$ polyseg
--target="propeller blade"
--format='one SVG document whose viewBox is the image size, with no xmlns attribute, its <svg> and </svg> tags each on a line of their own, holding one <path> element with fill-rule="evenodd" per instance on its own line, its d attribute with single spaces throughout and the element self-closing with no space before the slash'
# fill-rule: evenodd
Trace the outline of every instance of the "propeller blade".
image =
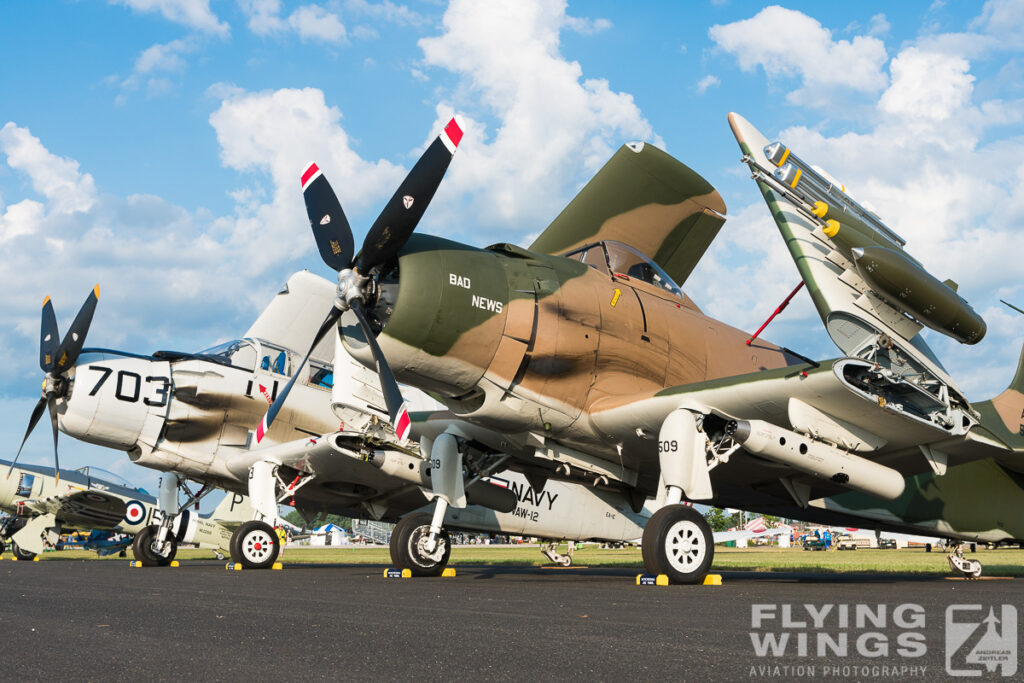
<svg viewBox="0 0 1024 683">
<path fill-rule="evenodd" d="M 317 333 L 309 349 L 299 365 L 294 370 L 291 378 L 279 393 L 257 427 L 256 432 L 257 444 L 261 442 L 279 412 L 301 371 L 315 348 L 329 331 L 334 328 L 341 314 L 339 309 L 332 307 Z"/>
<path fill-rule="evenodd" d="M 350 267 L 354 250 L 353 236 L 349 223 L 333 190 L 326 178 L 315 163 L 310 163 L 301 177 L 304 201 L 315 239 L 322 258 L 327 265 L 336 272 Z"/>
<path fill-rule="evenodd" d="M 50 297 L 46 295 L 42 307 L 40 345 L 40 367 L 45 372 L 49 372 L 53 365 L 57 348 L 60 343 L 60 337 L 53 306 Z"/>
<path fill-rule="evenodd" d="M 54 446 L 54 470 L 56 483 L 59 484 L 60 476 L 58 448 L 57 450 L 59 429 L 58 428 L 56 408 L 56 399 L 51 396 L 47 402 L 50 415 Z"/>
<path fill-rule="evenodd" d="M 435 193 L 464 134 L 453 117 L 439 136 L 434 140 L 414 166 L 367 233 L 355 269 L 364 276 L 372 267 L 388 262 L 395 256 L 411 235 Z"/>
<path fill-rule="evenodd" d="M 10 466 L 6 477 L 9 478 L 27 440 L 29 436 L 38 422 L 45 408 L 47 401 L 46 397 L 41 397 L 34 408 L 32 412 L 27 430 L 16 456 Z"/>
<path fill-rule="evenodd" d="M 408 438 L 411 423 L 406 404 L 390 367 L 378 344 L 371 328 L 366 318 L 361 299 L 354 299 L 351 304 L 351 308 L 357 317 L 375 360 L 391 424 L 395 430 L 400 445 L 404 445 Z"/>
<path fill-rule="evenodd" d="M 74 366 L 84 344 L 85 337 L 88 331 L 98 300 L 100 286 L 96 285 L 84 303 L 59 347 L 55 355 L 54 368 L 58 373 L 62 373 Z"/>
</svg>

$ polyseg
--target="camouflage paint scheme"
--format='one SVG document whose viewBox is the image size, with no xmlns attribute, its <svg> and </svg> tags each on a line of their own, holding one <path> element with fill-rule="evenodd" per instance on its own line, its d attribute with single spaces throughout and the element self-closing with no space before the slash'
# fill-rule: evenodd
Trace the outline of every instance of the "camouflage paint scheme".
<svg viewBox="0 0 1024 683">
<path fill-rule="evenodd" d="M 861 280 L 854 286 L 830 281 L 856 278 L 852 262 L 837 266 L 842 253 L 822 235 L 805 238 L 785 203 L 766 183 L 758 183 L 831 334 L 853 330 L 862 346 L 853 355 L 810 364 L 765 341 L 745 345 L 749 335 L 705 315 L 689 297 L 617 267 L 611 254 L 621 242 L 647 257 L 638 259 L 683 282 L 724 222 L 725 202 L 702 177 L 658 149 L 637 144 L 624 146 L 527 250 L 506 243 L 480 249 L 435 237 L 414 235 L 401 252 L 396 266 L 379 275 L 380 295 L 370 311 L 379 342 L 398 380 L 428 391 L 450 409 L 431 416 L 423 430 L 436 435 L 452 424 L 468 424 L 481 449 L 507 452 L 516 458 L 514 468 L 538 479 L 567 479 L 620 489 L 637 501 L 659 494 L 658 432 L 667 415 L 680 407 L 727 420 L 763 420 L 791 429 L 788 409 L 795 398 L 853 426 L 874 434 L 882 444 L 870 457 L 908 477 L 905 493 L 893 502 L 850 492 L 840 484 L 799 474 L 742 451 L 712 472 L 716 504 L 820 522 L 868 525 L 890 530 L 929 530 L 945 536 L 978 539 L 1024 539 L 1022 518 L 995 514 L 978 494 L 969 514 L 921 502 L 920 491 L 938 491 L 938 501 L 963 494 L 953 477 L 999 484 L 1006 505 L 1023 503 L 1020 424 L 1022 394 L 1018 385 L 991 402 L 971 406 L 916 334 L 921 326 L 870 292 Z M 339 326 L 351 356 L 371 368 L 374 362 L 355 320 L 344 315 Z M 900 377 L 877 390 L 867 383 L 879 366 L 897 373 L 902 365 L 927 376 L 926 391 Z M 943 478 L 933 474 L 920 446 L 931 447 L 948 469 Z M 873 335 L 896 340 L 865 355 L 863 341 Z M 945 415 L 932 409 L 939 400 L 933 384 L 949 392 Z M 747 122 L 734 129 L 745 155 L 753 148 L 742 138 Z M 808 489 L 807 500 L 790 493 L 794 485 Z M 853 289 L 839 297 L 839 286 Z"/>
</svg>

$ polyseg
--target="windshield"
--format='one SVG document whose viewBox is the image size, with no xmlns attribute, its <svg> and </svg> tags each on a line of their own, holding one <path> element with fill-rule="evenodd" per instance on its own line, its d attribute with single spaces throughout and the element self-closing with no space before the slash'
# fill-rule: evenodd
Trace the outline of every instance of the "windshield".
<svg viewBox="0 0 1024 683">
<path fill-rule="evenodd" d="M 255 369 L 257 352 L 252 342 L 245 340 L 233 340 L 202 351 L 197 355 L 218 357 L 225 360 L 233 366 L 251 371 Z"/>
<path fill-rule="evenodd" d="M 610 266 L 612 274 L 626 276 L 630 279 L 643 281 L 683 299 L 683 293 L 676 283 L 655 263 L 639 251 L 623 243 L 615 241 L 605 241 L 600 243 L 589 245 L 565 254 L 565 257 L 580 261 L 602 272 L 607 272 Z"/>
<path fill-rule="evenodd" d="M 613 273 L 627 276 L 631 279 L 644 281 L 682 298 L 682 293 L 680 289 L 674 282 L 659 266 L 637 250 L 623 243 L 612 241 L 604 242 L 608 257 L 608 261 Z"/>
</svg>

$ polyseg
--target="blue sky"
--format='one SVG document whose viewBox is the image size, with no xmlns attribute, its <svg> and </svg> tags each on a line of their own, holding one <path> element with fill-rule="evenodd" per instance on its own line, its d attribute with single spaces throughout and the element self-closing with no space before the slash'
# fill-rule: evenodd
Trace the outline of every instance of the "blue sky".
<svg viewBox="0 0 1024 683">
<path fill-rule="evenodd" d="M 500 241 L 528 244 L 623 141 L 654 141 L 705 176 L 724 194 L 731 219 L 685 288 L 707 313 L 753 330 L 799 280 L 762 201 L 741 164 L 725 115 L 734 110 L 829 172 L 908 240 L 908 250 L 941 279 L 951 277 L 989 324 L 989 336 L 970 349 L 930 333 L 927 337 L 971 398 L 982 399 L 1000 391 L 1012 375 L 1024 335 L 1024 321 L 997 302 L 1002 298 L 1024 304 L 1019 226 L 1024 215 L 1024 6 L 1022 2 L 791 3 L 769 6 L 743 2 L 412 2 L 324 0 L 316 4 L 270 0 L 142 0 L 55 2 L 16 1 L 0 7 L 0 280 L 5 294 L 0 321 L 0 441 L 13 457 L 38 392 L 38 314 L 43 295 L 51 294 L 63 330 L 95 282 L 103 288 L 88 344 L 138 351 L 199 349 L 241 334 L 291 271 L 305 267 L 329 277 L 309 236 L 297 178 L 304 163 L 315 157 L 333 182 L 359 238 L 420 152 L 453 112 L 466 120 L 467 136 L 420 229 L 482 245 Z M 765 335 L 814 357 L 836 353 L 803 293 Z M 63 440 L 63 462 L 76 466 L 92 462 L 152 486 L 156 476 L 128 464 L 126 456 Z M 48 437 L 41 427 L 25 447 L 27 461 L 49 462 Z"/>
</svg>

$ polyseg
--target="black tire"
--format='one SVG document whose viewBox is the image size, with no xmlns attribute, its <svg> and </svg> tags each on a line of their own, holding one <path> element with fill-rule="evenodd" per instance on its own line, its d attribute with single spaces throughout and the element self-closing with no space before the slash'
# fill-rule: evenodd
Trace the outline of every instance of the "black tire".
<svg viewBox="0 0 1024 683">
<path fill-rule="evenodd" d="M 702 582 L 712 563 L 714 552 L 713 534 L 703 516 L 691 507 L 677 504 L 663 507 L 652 515 L 645 526 L 642 542 L 642 553 L 645 567 L 649 573 L 667 575 L 673 584 L 694 584 Z"/>
<path fill-rule="evenodd" d="M 270 569 L 277 560 L 280 551 L 279 542 L 275 529 L 263 521 L 254 520 L 242 524 L 232 534 L 230 546 L 231 557 L 234 562 L 241 564 L 244 569 Z"/>
<path fill-rule="evenodd" d="M 155 539 L 159 529 L 158 525 L 149 525 L 136 534 L 132 544 L 133 556 L 144 566 L 167 566 L 174 559 L 177 549 L 177 542 L 172 533 L 169 532 L 167 537 L 168 549 L 164 555 L 157 554 L 152 548 L 152 544 Z"/>
<path fill-rule="evenodd" d="M 32 561 L 36 556 L 37 554 L 21 549 L 17 543 L 12 541 L 12 553 L 17 560 L 22 561 Z"/>
<path fill-rule="evenodd" d="M 4 555 L 3 554 L 6 550 L 6 546 L 2 539 L 0 539 L 0 556 Z"/>
<path fill-rule="evenodd" d="M 393 529 L 390 541 L 390 556 L 396 568 L 409 569 L 414 576 L 439 576 L 447 565 L 451 550 L 451 544 L 448 532 L 442 528 L 437 541 L 443 548 L 440 558 L 435 560 L 422 553 L 421 544 L 428 538 L 432 517 L 431 513 L 415 513 L 402 518 Z"/>
</svg>

